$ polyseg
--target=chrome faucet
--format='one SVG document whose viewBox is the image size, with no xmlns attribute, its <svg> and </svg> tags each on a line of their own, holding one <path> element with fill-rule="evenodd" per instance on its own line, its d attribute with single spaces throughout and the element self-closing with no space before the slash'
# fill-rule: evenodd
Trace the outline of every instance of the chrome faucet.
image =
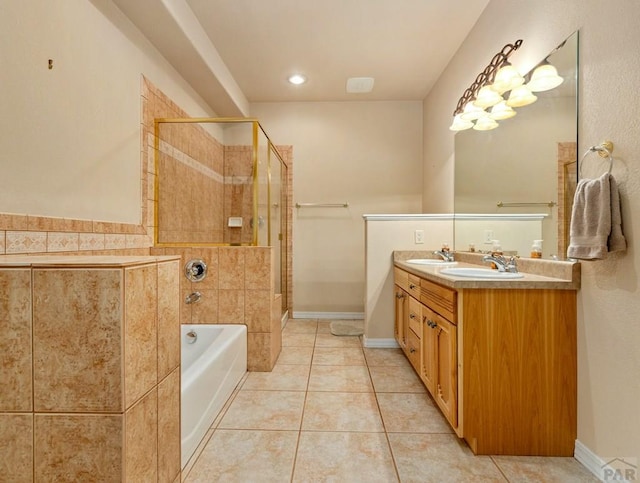
<svg viewBox="0 0 640 483">
<path fill-rule="evenodd" d="M 448 250 L 438 250 L 433 252 L 434 255 L 438 255 L 439 256 L 446 262 L 453 262 L 454 260 L 454 253 Z"/>
<path fill-rule="evenodd" d="M 482 260 L 486 262 L 492 262 L 496 265 L 499 272 L 509 272 L 516 273 L 518 272 L 516 258 L 515 256 L 511 256 L 508 261 L 503 255 L 485 255 Z"/>
</svg>

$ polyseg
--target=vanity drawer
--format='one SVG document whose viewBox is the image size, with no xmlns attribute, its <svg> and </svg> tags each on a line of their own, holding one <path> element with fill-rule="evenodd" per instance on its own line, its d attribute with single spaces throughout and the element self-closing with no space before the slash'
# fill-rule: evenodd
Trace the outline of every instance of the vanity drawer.
<svg viewBox="0 0 640 483">
<path fill-rule="evenodd" d="M 420 340 L 422 336 L 422 326 L 421 322 L 422 318 L 422 304 L 412 297 L 409 297 L 409 327 Z"/>
<path fill-rule="evenodd" d="M 424 279 L 420 279 L 420 293 L 417 298 L 423 303 L 455 325 L 457 321 L 457 291 L 437 284 Z"/>
<path fill-rule="evenodd" d="M 413 331 L 409 331 L 407 339 L 407 348 L 406 353 L 409 360 L 411 364 L 419 374 L 420 372 L 420 340 L 417 336 Z"/>
<path fill-rule="evenodd" d="M 408 280 L 409 274 L 400 268 L 394 267 L 394 283 L 404 290 L 408 292 L 408 284 L 409 286 Z"/>
<path fill-rule="evenodd" d="M 409 294 L 419 300 L 421 291 L 421 279 L 413 274 L 408 274 L 408 290 Z"/>
</svg>

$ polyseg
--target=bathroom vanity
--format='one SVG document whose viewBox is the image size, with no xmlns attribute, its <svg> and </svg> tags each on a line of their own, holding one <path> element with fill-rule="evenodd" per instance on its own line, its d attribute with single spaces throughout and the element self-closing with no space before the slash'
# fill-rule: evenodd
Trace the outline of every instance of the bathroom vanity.
<svg viewBox="0 0 640 483">
<path fill-rule="evenodd" d="M 475 454 L 573 456 L 576 435 L 577 380 L 576 331 L 576 293 L 579 287 L 580 267 L 579 263 L 520 260 L 522 279 L 489 279 L 445 275 L 441 266 L 406 263 L 411 256 L 397 251 L 394 255 L 395 309 L 395 337 L 418 375 L 459 437 L 464 438 Z M 474 254 L 456 255 L 457 267 L 481 268 L 481 256 Z"/>
</svg>

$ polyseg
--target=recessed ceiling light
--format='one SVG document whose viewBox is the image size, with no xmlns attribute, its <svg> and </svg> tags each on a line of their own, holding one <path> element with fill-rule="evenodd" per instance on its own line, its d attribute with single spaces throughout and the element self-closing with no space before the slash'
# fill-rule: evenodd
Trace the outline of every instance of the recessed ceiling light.
<svg viewBox="0 0 640 483">
<path fill-rule="evenodd" d="M 289 76 L 288 80 L 291 84 L 298 85 L 304 84 L 307 80 L 306 76 L 299 74 L 295 74 L 290 76 Z"/>
<path fill-rule="evenodd" d="M 373 88 L 374 82 L 374 78 L 370 77 L 353 77 L 347 79 L 346 88 L 347 93 L 364 93 L 371 92 Z"/>
</svg>

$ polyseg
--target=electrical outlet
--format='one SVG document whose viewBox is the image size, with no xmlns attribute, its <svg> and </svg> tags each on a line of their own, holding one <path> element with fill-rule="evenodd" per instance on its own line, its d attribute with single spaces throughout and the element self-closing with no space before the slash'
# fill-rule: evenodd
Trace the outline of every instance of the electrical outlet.
<svg viewBox="0 0 640 483">
<path fill-rule="evenodd" d="M 424 244 L 424 230 L 415 230 L 414 235 L 414 240 L 415 244 Z"/>
<path fill-rule="evenodd" d="M 494 238 L 494 234 L 492 230 L 484 230 L 484 237 L 483 239 L 485 244 L 491 244 Z"/>
</svg>

